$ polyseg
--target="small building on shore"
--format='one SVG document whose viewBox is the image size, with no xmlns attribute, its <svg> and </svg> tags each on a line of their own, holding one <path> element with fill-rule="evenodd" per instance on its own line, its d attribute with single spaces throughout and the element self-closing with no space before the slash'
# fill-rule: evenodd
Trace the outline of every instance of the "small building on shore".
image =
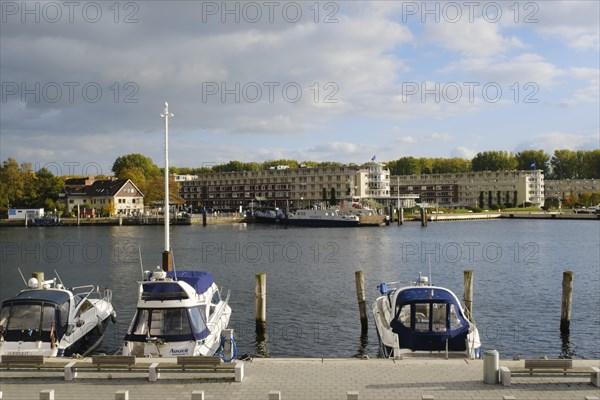
<svg viewBox="0 0 600 400">
<path fill-rule="evenodd" d="M 84 207 L 94 211 L 93 215 L 103 214 L 129 216 L 134 216 L 141 215 L 144 210 L 144 195 L 131 180 L 107 179 L 99 179 L 97 180 L 92 177 L 84 178 L 67 179 L 63 188 L 59 194 L 59 198 L 64 202 L 68 211 L 76 213 L 78 207 Z"/>
</svg>

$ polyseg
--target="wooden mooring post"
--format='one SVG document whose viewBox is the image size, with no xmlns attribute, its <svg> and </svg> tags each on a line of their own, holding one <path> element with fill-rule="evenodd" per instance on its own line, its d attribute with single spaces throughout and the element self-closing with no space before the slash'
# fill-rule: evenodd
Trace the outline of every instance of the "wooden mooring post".
<svg viewBox="0 0 600 400">
<path fill-rule="evenodd" d="M 404 225 L 403 224 L 404 214 L 404 211 L 402 207 L 400 207 L 398 211 L 398 226 Z"/>
<path fill-rule="evenodd" d="M 364 280 L 364 275 L 362 271 L 356 271 L 355 274 L 356 289 L 361 325 L 361 330 L 364 334 L 368 329 L 368 319 L 366 307 L 365 293 Z"/>
<path fill-rule="evenodd" d="M 427 225 L 427 212 L 425 207 L 421 208 L 421 226 L 426 227 Z"/>
<path fill-rule="evenodd" d="M 467 315 L 470 321 L 473 322 L 473 270 L 464 270 L 464 299 L 465 307 L 467 311 Z"/>
<path fill-rule="evenodd" d="M 266 273 L 262 272 L 255 275 L 255 294 L 256 316 L 255 318 L 256 322 L 256 333 L 259 335 L 263 335 L 266 330 Z"/>
<path fill-rule="evenodd" d="M 202 226 L 207 226 L 207 213 L 205 209 L 204 209 L 202 213 Z"/>
<path fill-rule="evenodd" d="M 574 275 L 573 271 L 563 271 L 562 288 L 561 316 L 560 327 L 561 332 L 568 333 L 570 329 L 571 309 L 572 303 L 573 281 Z"/>
</svg>

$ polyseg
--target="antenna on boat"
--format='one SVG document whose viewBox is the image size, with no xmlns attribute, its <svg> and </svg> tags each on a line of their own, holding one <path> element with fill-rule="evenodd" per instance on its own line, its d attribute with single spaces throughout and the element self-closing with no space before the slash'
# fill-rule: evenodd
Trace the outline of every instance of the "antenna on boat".
<svg viewBox="0 0 600 400">
<path fill-rule="evenodd" d="M 430 255 L 428 255 L 429 272 L 429 284 L 432 285 L 432 277 L 431 262 Z"/>
<path fill-rule="evenodd" d="M 144 274 L 143 263 L 141 251 L 141 246 L 138 245 L 138 249 L 140 264 L 142 279 L 143 281 L 144 277 Z"/>
<path fill-rule="evenodd" d="M 168 151 L 168 123 L 169 117 L 175 116 L 168 111 L 168 104 L 165 100 L 163 112 L 161 116 L 164 120 L 165 144 L 164 148 L 165 152 L 165 160 L 164 177 L 165 185 L 164 208 L 163 213 L 164 211 L 164 250 L 162 254 L 162 269 L 167 272 L 172 271 L 172 255 L 170 251 L 169 222 L 170 213 L 169 196 L 169 174 Z"/>
<path fill-rule="evenodd" d="M 55 268 L 54 271 L 54 272 L 60 283 L 64 288 L 65 286 L 61 278 Z"/>
<path fill-rule="evenodd" d="M 20 274 L 25 285 L 26 286 L 27 286 L 27 282 L 24 277 L 24 275 L 23 275 L 21 270 L 20 269 L 19 267 L 18 270 Z"/>
</svg>

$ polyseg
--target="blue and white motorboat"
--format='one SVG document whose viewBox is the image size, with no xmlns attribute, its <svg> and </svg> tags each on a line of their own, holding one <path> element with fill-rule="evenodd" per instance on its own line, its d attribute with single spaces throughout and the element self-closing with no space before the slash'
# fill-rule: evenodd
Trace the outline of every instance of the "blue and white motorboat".
<svg viewBox="0 0 600 400">
<path fill-rule="evenodd" d="M 408 286 L 397 288 L 391 288 L 395 283 L 381 283 L 378 287 L 381 294 L 372 305 L 372 310 L 379 339 L 381 353 L 385 357 L 392 357 L 397 358 L 408 353 L 442 353 L 446 355 L 459 355 L 473 359 L 481 357 L 481 346 L 479 333 L 475 325 L 468 317 L 466 311 L 455 294 L 447 288 L 430 285 L 427 277 L 419 275 L 417 281 Z"/>
<path fill-rule="evenodd" d="M 116 322 L 116 315 L 111 302 L 112 294 L 109 288 L 100 293 L 98 286 L 90 285 L 66 288 L 58 276 L 50 280 L 44 280 L 43 272 L 35 272 L 26 284 L 26 288 L 10 299 L 3 301 L 0 313 L 0 355 L 32 355 L 57 356 L 88 355 L 100 345 L 109 321 Z"/>
<path fill-rule="evenodd" d="M 232 361 L 236 355 L 236 348 L 232 329 L 227 329 L 232 311 L 228 303 L 229 293 L 223 297 L 211 274 L 206 272 L 194 270 L 183 270 L 179 271 L 174 268 L 169 239 L 169 213 L 165 213 L 164 229 L 165 243 L 162 259 L 163 263 L 152 272 L 144 271 L 139 286 L 136 312 L 125 336 L 122 351 L 123 355 L 132 355 L 142 357 L 165 357 L 211 355 L 220 355 L 224 361 Z M 168 104 L 165 103 L 162 116 L 165 120 L 165 193 L 169 193 L 168 158 L 168 120 L 171 115 L 168 110 Z M 165 209 L 169 209 L 169 197 L 165 196 Z"/>
<path fill-rule="evenodd" d="M 145 277 L 139 286 L 139 295 L 136 313 L 124 339 L 123 354 L 144 357 L 167 357 L 223 354 L 223 358 L 228 361 L 235 357 L 233 337 L 233 331 L 227 329 L 232 310 L 228 304 L 229 294 L 223 299 L 212 275 L 201 271 L 177 271 L 165 272 L 159 266 L 154 272 L 145 272 Z M 228 347 L 224 351 L 223 346 Z"/>
</svg>

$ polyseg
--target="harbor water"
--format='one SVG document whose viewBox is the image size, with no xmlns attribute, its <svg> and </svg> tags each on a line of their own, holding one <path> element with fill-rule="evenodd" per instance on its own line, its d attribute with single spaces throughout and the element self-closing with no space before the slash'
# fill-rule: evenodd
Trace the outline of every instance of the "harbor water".
<svg viewBox="0 0 600 400">
<path fill-rule="evenodd" d="M 464 269 L 474 269 L 474 317 L 480 332 L 484 350 L 498 350 L 502 358 L 543 356 L 600 359 L 600 224 L 595 221 L 511 220 L 431 223 L 424 229 L 418 223 L 376 228 L 297 228 L 254 224 L 173 226 L 170 231 L 175 268 L 209 271 L 218 285 L 231 293 L 230 302 L 233 312 L 230 324 L 235 330 L 239 354 L 275 357 L 349 357 L 366 355 L 377 358 L 378 344 L 374 323 L 369 324 L 368 335 L 362 336 L 355 290 L 354 271 L 364 270 L 368 306 L 378 296 L 377 283 L 414 281 L 420 273 L 430 276 L 433 284 L 448 287 L 462 298 Z M 23 288 L 19 267 L 27 279 L 33 271 L 41 271 L 51 278 L 55 269 L 67 286 L 94 284 L 112 289 L 118 322 L 108 330 L 99 352 L 112 353 L 117 351 L 134 313 L 141 270 L 151 270 L 161 263 L 164 230 L 159 226 L 1 228 L 0 299 L 5 300 Z M 254 279 L 257 272 L 267 273 L 267 338 L 256 338 L 254 316 Z M 570 334 L 560 334 L 561 282 L 564 269 L 574 271 L 573 307 Z"/>
</svg>

